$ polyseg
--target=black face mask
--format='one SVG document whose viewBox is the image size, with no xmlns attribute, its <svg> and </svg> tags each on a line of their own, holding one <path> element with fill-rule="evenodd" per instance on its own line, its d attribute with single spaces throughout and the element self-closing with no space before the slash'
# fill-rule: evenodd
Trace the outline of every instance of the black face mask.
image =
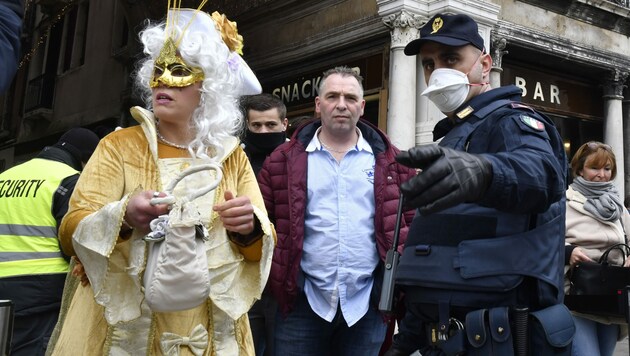
<svg viewBox="0 0 630 356">
<path fill-rule="evenodd" d="M 246 145 L 249 145 L 261 151 L 268 153 L 272 152 L 278 146 L 286 141 L 286 132 L 282 131 L 283 132 L 256 133 L 246 129 L 246 133 L 244 141 Z"/>
</svg>

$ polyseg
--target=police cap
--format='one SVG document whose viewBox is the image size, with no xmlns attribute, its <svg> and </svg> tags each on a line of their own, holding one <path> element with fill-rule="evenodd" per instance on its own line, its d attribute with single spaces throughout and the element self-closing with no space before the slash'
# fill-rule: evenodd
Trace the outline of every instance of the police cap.
<svg viewBox="0 0 630 356">
<path fill-rule="evenodd" d="M 404 49 L 404 53 L 409 56 L 417 55 L 424 44 L 428 41 L 437 42 L 446 45 L 456 47 L 463 46 L 469 44 L 483 51 L 484 49 L 484 43 L 483 38 L 479 35 L 477 23 L 469 16 L 462 14 L 453 15 L 443 14 L 435 14 L 420 30 L 420 38 L 414 40 L 408 43 Z"/>
</svg>

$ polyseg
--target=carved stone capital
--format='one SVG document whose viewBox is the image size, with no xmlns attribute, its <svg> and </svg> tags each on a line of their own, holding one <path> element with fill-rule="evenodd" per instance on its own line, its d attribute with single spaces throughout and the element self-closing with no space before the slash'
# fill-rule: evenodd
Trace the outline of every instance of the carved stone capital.
<svg viewBox="0 0 630 356">
<path fill-rule="evenodd" d="M 392 29 L 400 27 L 406 27 L 418 29 L 425 23 L 424 19 L 420 16 L 404 10 L 398 12 L 384 17 L 383 22 L 388 28 Z"/>
<path fill-rule="evenodd" d="M 612 69 L 608 74 L 604 82 L 603 90 L 604 94 L 603 97 L 606 99 L 623 99 L 623 90 L 627 86 L 625 83 L 630 73 L 626 71 L 624 71 L 617 69 Z"/>
<path fill-rule="evenodd" d="M 420 16 L 404 10 L 384 17 L 382 22 L 390 29 L 391 39 L 391 47 L 396 48 L 403 47 L 411 41 L 418 38 L 419 33 L 419 29 L 424 23 L 423 18 Z"/>
<path fill-rule="evenodd" d="M 493 62 L 493 68 L 502 68 L 502 57 L 509 52 L 505 49 L 507 45 L 507 39 L 502 37 L 500 38 L 492 38 L 492 52 L 491 54 Z"/>
</svg>

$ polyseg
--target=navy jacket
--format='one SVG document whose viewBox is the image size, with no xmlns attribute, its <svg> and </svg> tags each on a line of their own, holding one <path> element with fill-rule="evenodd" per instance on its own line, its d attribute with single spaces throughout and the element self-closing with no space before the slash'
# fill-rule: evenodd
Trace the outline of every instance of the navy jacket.
<svg viewBox="0 0 630 356">
<path fill-rule="evenodd" d="M 406 286 L 411 293 L 408 298 L 421 303 L 439 304 L 443 302 L 456 306 L 473 308 L 520 304 L 528 305 L 534 309 L 563 302 L 562 284 L 564 241 L 566 158 L 560 136 L 550 120 L 520 103 L 521 91 L 513 85 L 488 91 L 470 100 L 464 107 L 469 113 L 457 122 L 441 121 L 435 128 L 436 139 L 442 137 L 439 145 L 484 156 L 492 165 L 493 179 L 483 198 L 479 202 L 462 204 L 427 216 L 417 214 L 411 226 L 397 275 L 397 282 Z"/>
<path fill-rule="evenodd" d="M 0 0 L 0 64 L 0 94 L 4 92 L 9 86 L 17 69 L 20 52 L 20 38 L 22 23 L 23 10 L 20 0 Z"/>
</svg>

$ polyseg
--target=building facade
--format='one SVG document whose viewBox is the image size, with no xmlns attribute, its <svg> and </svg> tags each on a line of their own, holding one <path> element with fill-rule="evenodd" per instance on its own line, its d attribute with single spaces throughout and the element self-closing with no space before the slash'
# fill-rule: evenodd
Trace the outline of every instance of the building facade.
<svg viewBox="0 0 630 356">
<path fill-rule="evenodd" d="M 491 79 L 493 86 L 515 84 L 523 89 L 523 101 L 550 116 L 559 128 L 570 157 L 583 142 L 598 139 L 611 145 L 617 156 L 619 169 L 616 183 L 621 190 L 629 186 L 630 148 L 625 142 L 630 135 L 630 98 L 626 90 L 630 65 L 630 2 L 626 0 L 274 0 L 233 1 L 222 0 L 206 4 L 206 11 L 218 10 L 237 22 L 239 31 L 245 39 L 244 57 L 260 79 L 264 90 L 281 98 L 287 104 L 289 119 L 294 127 L 300 119 L 314 116 L 314 101 L 323 70 L 345 64 L 356 69 L 364 78 L 366 105 L 365 118 L 382 128 L 401 149 L 432 142 L 432 129 L 443 116 L 426 98 L 419 96 L 426 85 L 419 61 L 403 54 L 404 45 L 418 36 L 420 27 L 437 12 L 466 13 L 476 19 L 494 64 Z M 137 36 L 147 18 L 157 21 L 165 15 L 167 1 L 143 0 L 90 1 L 85 0 L 28 0 L 24 28 L 24 60 L 10 91 L 0 99 L 0 170 L 28 158 L 71 126 L 102 127 L 127 126 L 133 124 L 128 112 L 129 107 L 143 104 L 134 94 L 132 75 L 140 51 Z M 183 6 L 196 7 L 198 1 L 184 1 Z"/>
</svg>

